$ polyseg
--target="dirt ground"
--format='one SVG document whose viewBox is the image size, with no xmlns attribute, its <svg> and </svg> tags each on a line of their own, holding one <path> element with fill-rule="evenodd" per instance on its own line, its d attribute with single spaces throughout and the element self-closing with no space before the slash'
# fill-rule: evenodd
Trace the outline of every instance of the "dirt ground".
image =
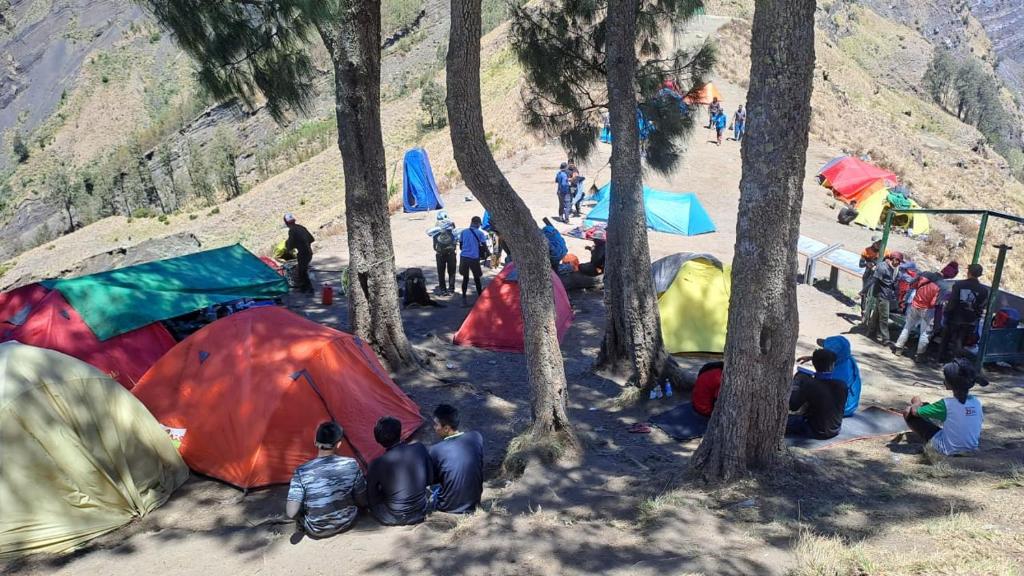
<svg viewBox="0 0 1024 576">
<path fill-rule="evenodd" d="M 441 401 L 459 405 L 467 428 L 483 432 L 488 475 L 482 511 L 467 518 L 438 514 L 417 527 L 385 528 L 364 517 L 352 532 L 323 541 L 296 540 L 290 526 L 266 522 L 284 509 L 284 486 L 245 493 L 208 478 L 193 477 L 162 509 L 67 558 L 35 558 L 4 573 L 165 575 L 170 574 L 638 574 L 1020 574 L 1024 568 L 1024 459 L 1024 431 L 1018 417 L 1024 404 L 1024 378 L 1020 372 L 995 373 L 993 385 L 978 392 L 987 411 L 981 455 L 930 466 L 902 436 L 861 441 L 817 452 L 792 451 L 789 465 L 776 475 L 753 478 L 724 489 L 701 487 L 684 480 L 687 462 L 698 441 L 678 443 L 656 429 L 650 434 L 629 434 L 627 428 L 688 398 L 684 393 L 643 406 L 615 407 L 621 386 L 590 373 L 603 330 L 604 308 L 601 293 L 570 293 L 576 319 L 562 346 L 570 389 L 570 415 L 586 448 L 579 461 L 552 467 L 531 464 L 521 479 L 509 480 L 497 476 L 507 443 L 529 423 L 528 390 L 523 356 L 452 346 L 451 338 L 468 312 L 453 298 L 440 298 L 445 307 L 404 310 L 407 334 L 430 361 L 430 371 L 397 381 L 427 414 Z M 648 178 L 648 184 L 659 189 L 696 192 L 717 226 L 717 232 L 692 238 L 650 233 L 653 259 L 682 251 L 708 252 L 730 262 L 734 244 L 740 167 L 738 143 L 710 144 L 711 131 L 695 131 L 683 168 L 672 179 Z M 864 378 L 862 404 L 899 408 L 915 393 L 931 401 L 943 396 L 936 368 L 919 368 L 860 336 L 850 335 Z M 835 223 L 836 210 L 812 177 L 819 166 L 841 152 L 811 143 L 802 222 L 803 234 L 858 250 L 868 243 L 872 232 Z M 504 162 L 503 169 L 539 219 L 556 211 L 553 177 L 563 153 L 548 145 Z M 809 353 L 816 338 L 848 332 L 853 309 L 843 298 L 802 284 L 798 290 L 801 324 L 797 354 Z M 426 232 L 434 215 L 396 214 L 392 222 L 398 268 L 421 266 L 433 281 L 433 255 Z M 320 239 L 315 264 L 320 281 L 334 279 L 345 262 L 344 236 Z M 345 328 L 344 303 L 324 308 L 311 299 L 295 296 L 290 305 L 322 323 Z M 448 212 L 461 227 L 483 210 L 462 187 L 445 196 Z M 607 146 L 582 170 L 591 183 L 608 181 Z M 739 86 L 719 84 L 730 113 L 744 96 Z M 897 236 L 894 246 L 914 254 L 914 241 Z M 696 369 L 706 358 L 681 358 L 682 363 Z M 569 240 L 570 250 L 584 256 L 582 241 Z M 432 431 L 424 429 L 416 437 L 433 443 Z"/>
</svg>

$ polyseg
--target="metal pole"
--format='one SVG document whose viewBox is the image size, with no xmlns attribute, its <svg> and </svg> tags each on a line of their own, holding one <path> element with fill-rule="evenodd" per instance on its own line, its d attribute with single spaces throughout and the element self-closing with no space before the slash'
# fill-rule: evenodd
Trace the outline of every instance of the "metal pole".
<svg viewBox="0 0 1024 576">
<path fill-rule="evenodd" d="M 976 368 L 981 371 L 984 358 L 988 345 L 991 329 L 992 318 L 994 314 L 994 308 L 997 302 L 1002 272 L 1004 266 L 1006 253 L 1013 248 L 1004 244 L 995 246 L 998 250 L 998 254 L 991 287 L 989 301 L 985 310 L 982 336 L 979 345 L 979 351 L 976 361 Z"/>
<path fill-rule="evenodd" d="M 886 222 L 884 228 L 879 254 L 879 260 L 884 260 L 885 258 L 887 245 L 894 215 L 893 211 L 889 211 L 887 215 Z"/>
<path fill-rule="evenodd" d="M 972 262 L 972 264 L 978 264 L 980 260 L 988 221 L 989 213 L 987 212 L 982 214 L 974 252 Z"/>
</svg>

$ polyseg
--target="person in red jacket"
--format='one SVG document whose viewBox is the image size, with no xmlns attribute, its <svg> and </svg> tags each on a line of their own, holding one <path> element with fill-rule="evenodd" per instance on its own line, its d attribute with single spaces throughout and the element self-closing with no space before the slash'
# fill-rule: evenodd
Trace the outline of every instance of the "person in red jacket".
<svg viewBox="0 0 1024 576">
<path fill-rule="evenodd" d="M 915 284 L 915 294 L 906 312 L 904 327 L 893 349 L 894 354 L 901 355 L 912 331 L 916 329 L 920 333 L 914 358 L 915 362 L 922 361 L 932 333 L 936 307 L 940 293 L 940 287 L 933 276 L 920 275 Z"/>
<path fill-rule="evenodd" d="M 723 362 L 719 361 L 706 364 L 699 371 L 691 396 L 691 400 L 694 411 L 703 416 L 710 417 L 719 394 L 722 380 Z"/>
</svg>

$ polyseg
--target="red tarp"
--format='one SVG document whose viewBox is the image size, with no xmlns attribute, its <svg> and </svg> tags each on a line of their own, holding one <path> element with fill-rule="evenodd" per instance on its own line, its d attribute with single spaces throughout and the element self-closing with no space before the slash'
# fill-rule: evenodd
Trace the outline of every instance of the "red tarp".
<svg viewBox="0 0 1024 576">
<path fill-rule="evenodd" d="M 819 174 L 822 184 L 832 189 L 835 195 L 847 203 L 853 200 L 862 200 L 862 192 L 879 181 L 888 182 L 887 187 L 895 186 L 898 182 L 898 176 L 892 172 L 865 162 L 853 156 L 846 156 L 835 159 L 824 166 Z"/>
<path fill-rule="evenodd" d="M 74 309 L 58 291 L 51 291 L 34 305 L 22 326 L 4 325 L 0 341 L 15 340 L 24 344 L 58 351 L 83 361 L 110 375 L 128 389 L 132 388 L 150 367 L 176 344 L 175 340 L 162 324 L 154 323 L 104 341 L 99 340 Z"/>
<path fill-rule="evenodd" d="M 509 275 L 514 273 L 514 264 L 509 264 L 488 285 L 475 304 L 454 338 L 454 344 L 472 346 L 496 351 L 513 352 L 524 352 L 524 327 L 520 303 L 520 288 L 518 280 L 510 280 Z M 551 276 L 556 310 L 556 326 L 559 343 L 561 342 L 573 319 L 573 312 L 563 284 L 552 270 Z"/>
<path fill-rule="evenodd" d="M 404 438 L 412 434 L 423 423 L 417 405 L 394 384 L 369 346 L 354 336 L 320 325 L 280 307 L 253 308 L 215 321 L 181 342 L 152 368 L 132 391 L 164 426 L 172 429 L 172 436 L 181 437 L 180 453 L 191 469 L 244 488 L 289 482 L 294 469 L 317 454 L 313 443 L 317 426 L 333 417 L 346 432 L 340 453 L 355 457 L 364 465 L 385 452 L 372 435 L 377 419 L 388 414 L 402 421 Z"/>
<path fill-rule="evenodd" d="M 25 286 L 0 294 L 0 326 L 6 329 L 13 325 L 19 325 L 24 322 L 32 307 L 47 295 L 48 290 L 39 284 L 30 284 Z"/>
</svg>

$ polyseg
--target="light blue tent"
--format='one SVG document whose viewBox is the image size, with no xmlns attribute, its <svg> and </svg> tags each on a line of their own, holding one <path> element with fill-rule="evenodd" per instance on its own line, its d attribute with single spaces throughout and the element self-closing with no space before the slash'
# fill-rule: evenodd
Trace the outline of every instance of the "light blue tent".
<svg viewBox="0 0 1024 576">
<path fill-rule="evenodd" d="M 656 231 L 689 236 L 707 233 L 716 231 L 714 223 L 694 193 L 677 193 L 660 191 L 644 186 L 643 190 L 647 227 Z M 609 183 L 597 191 L 592 197 L 598 203 L 587 216 L 585 225 L 590 226 L 600 222 L 607 222 L 610 208 L 611 190 Z"/>
<path fill-rule="evenodd" d="M 403 199 L 404 212 L 410 212 L 429 211 L 443 208 L 444 206 L 439 194 L 427 153 L 423 148 L 414 148 L 407 151 L 404 158 Z"/>
</svg>

